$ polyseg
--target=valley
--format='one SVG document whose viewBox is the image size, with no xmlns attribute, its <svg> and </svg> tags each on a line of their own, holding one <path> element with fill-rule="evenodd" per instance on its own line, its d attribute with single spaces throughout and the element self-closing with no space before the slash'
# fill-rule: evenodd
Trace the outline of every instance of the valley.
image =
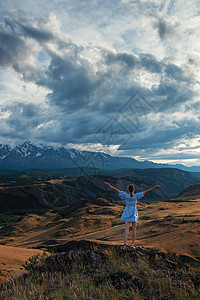
<svg viewBox="0 0 200 300">
<path fill-rule="evenodd" d="M 137 204 L 139 216 L 139 221 L 137 228 L 136 246 L 143 246 L 165 252 L 189 256 L 196 260 L 200 260 L 200 246 L 199 242 L 200 228 L 200 186 L 197 178 L 184 171 L 169 169 L 163 169 L 161 175 L 159 170 L 146 169 L 147 179 L 143 170 L 128 170 L 114 171 L 116 176 L 101 174 L 85 176 L 66 176 L 66 168 L 48 176 L 46 171 L 32 170 L 1 176 L 2 186 L 0 192 L 1 213 L 0 218 L 0 246 L 2 251 L 0 269 L 1 281 L 5 281 L 7 276 L 22 271 L 22 265 L 32 253 L 41 253 L 61 244 L 71 241 L 79 241 L 86 240 L 102 244 L 115 245 L 124 245 L 124 223 L 119 220 L 125 206 L 125 202 L 121 201 L 116 193 L 107 188 L 103 181 L 107 181 L 121 190 L 125 190 L 128 184 L 135 182 L 136 192 L 145 190 L 157 183 L 165 182 L 164 186 L 146 196 Z M 170 197 L 170 187 L 173 183 L 176 188 L 176 197 Z M 17 258 L 17 249 L 21 249 L 21 257 Z M 13 259 L 8 258 L 6 253 L 12 253 Z M 131 233 L 127 242 L 131 243 Z M 74 169 L 69 172 L 76 172 Z M 190 181 L 194 183 L 189 185 Z"/>
<path fill-rule="evenodd" d="M 102 195 L 95 199 L 94 203 L 86 201 L 79 207 L 73 204 L 69 209 L 70 213 L 66 216 L 64 211 L 61 215 L 58 211 L 50 210 L 42 215 L 32 214 L 27 214 L 18 221 L 11 225 L 7 225 L 0 229 L 0 243 L 10 247 L 29 249 L 48 250 L 50 246 L 54 246 L 75 240 L 87 240 L 100 243 L 115 245 L 122 245 L 124 236 L 124 224 L 120 220 L 120 216 L 123 210 L 124 205 L 120 204 L 112 203 Z M 199 243 L 200 227 L 200 198 L 190 201 L 178 202 L 166 201 L 154 203 L 138 203 L 139 221 L 137 228 L 137 233 L 136 246 L 142 246 L 156 249 L 161 251 L 191 256 L 195 259 L 200 260 L 200 247 Z M 3 264 L 0 268 L 5 271 L 5 267 Z M 129 233 L 129 244 L 131 244 L 131 237 Z"/>
</svg>

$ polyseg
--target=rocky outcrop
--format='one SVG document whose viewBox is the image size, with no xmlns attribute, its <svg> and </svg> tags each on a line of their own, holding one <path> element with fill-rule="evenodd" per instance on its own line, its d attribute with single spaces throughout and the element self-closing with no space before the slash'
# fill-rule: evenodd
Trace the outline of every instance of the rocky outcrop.
<svg viewBox="0 0 200 300">
<path fill-rule="evenodd" d="M 200 279 L 200 262 L 185 256 L 178 256 L 174 254 L 166 254 L 155 249 L 140 247 L 133 248 L 127 247 L 124 251 L 122 246 L 118 245 L 100 244 L 84 240 L 79 241 L 71 241 L 62 245 L 48 247 L 53 252 L 51 256 L 33 257 L 26 265 L 27 272 L 9 283 L 9 281 L 3 290 L 4 294 L 9 295 L 9 300 L 15 291 L 30 285 L 33 280 L 34 284 L 34 290 L 31 294 L 33 299 L 57 299 L 55 295 L 60 295 L 64 299 L 101 299 L 100 295 L 107 291 L 104 298 L 111 297 L 108 299 L 143 299 L 147 300 L 152 299 L 158 300 L 185 299 L 199 299 Z M 84 291 L 87 291 L 87 297 L 83 295 Z"/>
<path fill-rule="evenodd" d="M 170 255 L 151 248 L 137 247 L 134 249 L 128 246 L 124 251 L 121 245 L 116 245 L 100 244 L 93 242 L 83 240 L 81 241 L 71 241 L 65 244 L 57 246 L 53 246 L 49 249 L 53 250 L 57 254 L 47 258 L 44 264 L 37 268 L 40 273 L 47 272 L 52 272 L 73 273 L 78 270 L 79 270 L 80 266 L 84 266 L 84 270 L 83 275 L 92 278 L 93 282 L 98 286 L 105 280 L 108 280 L 113 286 L 117 290 L 125 289 L 139 291 L 140 295 L 142 295 L 143 299 L 171 299 L 170 293 L 164 298 L 158 296 L 158 291 L 152 292 L 149 286 L 149 282 L 147 277 L 136 273 L 134 269 L 130 272 L 117 269 L 113 271 L 112 262 L 114 258 L 119 260 L 123 259 L 126 260 L 127 264 L 134 263 L 137 268 L 140 264 L 149 268 L 149 276 L 155 280 L 161 280 L 165 278 L 171 280 L 172 286 L 184 289 L 186 294 L 190 292 L 189 291 L 191 284 L 197 291 L 200 287 L 200 272 L 195 273 L 189 272 L 190 265 L 194 263 L 200 270 L 200 262 L 193 259 L 182 255 L 178 256 L 174 254 Z M 113 259 L 109 259 L 111 255 Z"/>
</svg>

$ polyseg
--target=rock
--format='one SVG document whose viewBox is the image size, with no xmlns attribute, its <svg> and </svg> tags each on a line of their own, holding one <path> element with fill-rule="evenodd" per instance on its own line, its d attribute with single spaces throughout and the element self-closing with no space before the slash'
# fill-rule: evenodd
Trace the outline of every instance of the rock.
<svg viewBox="0 0 200 300">
<path fill-rule="evenodd" d="M 140 250 L 142 250 L 142 252 L 148 255 L 150 254 L 150 250 L 146 248 L 143 247 L 142 246 Z"/>
<path fill-rule="evenodd" d="M 166 254 L 163 252 L 158 251 L 157 253 L 159 256 L 160 257 L 164 259 L 165 257 L 166 259 Z"/>
<path fill-rule="evenodd" d="M 134 276 L 133 275 L 130 281 L 132 282 L 133 286 L 133 287 L 136 291 L 137 289 L 142 290 L 144 289 L 144 285 L 142 281 L 136 277 Z"/>
<path fill-rule="evenodd" d="M 153 262 L 157 263 L 157 261 L 158 263 L 161 259 L 158 254 L 155 254 L 152 258 Z"/>
<path fill-rule="evenodd" d="M 173 270 L 169 270 L 168 273 L 171 277 L 174 276 L 176 276 L 176 272 Z"/>
<path fill-rule="evenodd" d="M 140 257 L 144 257 L 146 255 L 140 251 L 137 251 L 137 253 Z"/>
<path fill-rule="evenodd" d="M 87 256 L 85 252 L 80 250 L 81 251 L 77 251 L 75 258 L 77 262 L 87 261 L 85 260 L 87 260 Z"/>
<path fill-rule="evenodd" d="M 176 286 L 180 287 L 185 288 L 185 283 L 181 280 L 177 279 L 173 281 L 172 282 L 172 286 Z"/>
<path fill-rule="evenodd" d="M 182 270 L 188 271 L 189 269 L 189 265 L 184 263 L 179 262 L 178 265 Z"/>
<path fill-rule="evenodd" d="M 188 263 L 181 261 L 185 260 L 185 256 L 180 257 L 182 260 L 177 257 L 167 255 L 154 249 L 139 247 L 137 247 L 133 252 L 129 246 L 126 251 L 122 251 L 121 247 L 118 245 L 97 244 L 97 243 L 81 241 L 72 241 L 59 248 L 59 253 L 58 253 L 47 258 L 41 268 L 42 272 L 46 272 L 48 273 L 56 271 L 71 274 L 74 272 L 80 272 L 83 278 L 89 277 L 93 284 L 99 287 L 104 281 L 108 281 L 113 285 L 113 289 L 122 289 L 127 291 L 127 298 L 129 292 L 132 290 L 139 291 L 140 296 L 145 300 L 149 299 L 172 300 L 172 295 L 166 289 L 162 296 L 158 288 L 152 289 L 149 285 L 148 277 L 149 273 L 144 268 L 141 272 L 137 272 L 144 263 L 151 263 L 150 266 L 153 271 L 150 275 L 157 284 L 161 278 L 169 277 L 168 278 L 175 287 L 183 289 L 188 296 L 190 287 L 192 286 L 198 289 L 200 284 L 200 273 L 191 273 Z M 133 268 L 126 268 L 127 264 L 131 264 Z M 186 257 L 187 260 L 192 260 L 186 256 Z M 66 249 L 68 251 L 62 251 Z M 181 269 L 180 271 L 177 267 Z"/>
<path fill-rule="evenodd" d="M 68 261 L 71 262 L 74 260 L 74 251 L 72 250 L 70 250 L 67 255 Z"/>
<path fill-rule="evenodd" d="M 167 258 L 164 260 L 167 266 L 171 268 L 176 268 L 177 267 L 177 263 L 172 261 Z"/>
<path fill-rule="evenodd" d="M 108 276 L 112 283 L 116 289 L 128 289 L 132 288 L 136 291 L 137 289 L 141 290 L 144 288 L 144 284 L 137 278 L 133 275 L 131 277 L 131 274 L 125 273 L 116 272 L 116 273 L 111 274 Z"/>
<path fill-rule="evenodd" d="M 133 275 L 128 282 L 128 286 L 129 288 L 133 288 L 135 291 L 137 288 L 137 278 Z"/>
<path fill-rule="evenodd" d="M 199 263 L 200 266 L 200 262 L 196 260 L 189 256 L 185 255 L 179 255 L 179 259 L 183 262 L 185 263 L 186 261 L 186 263 L 193 262 Z"/>
<path fill-rule="evenodd" d="M 102 258 L 98 253 L 92 252 L 90 254 L 90 259 L 91 263 L 95 264 L 96 265 L 100 263 L 102 263 Z"/>
<path fill-rule="evenodd" d="M 53 246 L 50 248 L 56 253 L 65 251 L 68 252 L 75 249 L 78 250 L 93 250 L 94 246 L 99 247 L 98 243 L 94 242 L 92 242 L 85 240 L 76 241 L 72 240 L 74 241 L 70 241 L 64 244 Z"/>
<path fill-rule="evenodd" d="M 58 254 L 57 257 L 58 258 L 60 258 L 64 256 L 65 254 L 66 256 L 66 252 L 62 252 Z"/>
<path fill-rule="evenodd" d="M 200 286 L 200 274 L 196 275 L 198 276 L 192 277 L 191 278 L 191 279 L 194 285 L 196 286 Z"/>
</svg>

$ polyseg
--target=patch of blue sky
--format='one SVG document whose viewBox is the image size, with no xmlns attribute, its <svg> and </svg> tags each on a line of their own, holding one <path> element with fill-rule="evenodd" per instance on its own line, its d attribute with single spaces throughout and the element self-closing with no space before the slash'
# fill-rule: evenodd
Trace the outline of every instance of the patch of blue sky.
<svg viewBox="0 0 200 300">
<path fill-rule="evenodd" d="M 134 40 L 136 36 L 137 37 L 140 36 L 141 32 L 140 34 L 140 30 L 139 28 L 133 29 L 134 28 L 130 29 L 129 29 L 124 32 L 123 33 L 121 36 L 125 41 L 129 43 L 129 42 Z"/>
<path fill-rule="evenodd" d="M 169 15 L 169 16 L 173 14 L 174 8 L 176 1 L 177 0 L 173 0 L 169 1 L 167 8 L 167 15 Z"/>
<path fill-rule="evenodd" d="M 0 70 L 0 89 L 1 91 L 5 89 L 4 84 L 4 78 L 5 72 Z"/>
<path fill-rule="evenodd" d="M 37 63 L 39 64 L 43 64 L 48 65 L 50 62 L 50 57 L 45 51 L 41 50 L 38 55 L 37 58 Z"/>
<path fill-rule="evenodd" d="M 0 15 L 0 23 L 3 23 L 4 21 L 4 16 Z"/>
</svg>

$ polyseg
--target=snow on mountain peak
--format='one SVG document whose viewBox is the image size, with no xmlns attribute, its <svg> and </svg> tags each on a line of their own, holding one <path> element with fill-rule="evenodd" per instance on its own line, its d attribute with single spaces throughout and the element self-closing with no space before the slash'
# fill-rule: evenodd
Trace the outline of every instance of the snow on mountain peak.
<svg viewBox="0 0 200 300">
<path fill-rule="evenodd" d="M 13 149 L 15 152 L 23 157 L 34 156 L 38 156 L 41 154 L 39 150 L 38 152 L 38 147 L 33 144 L 29 141 L 26 141 L 18 145 Z M 38 154 L 39 152 L 39 155 Z"/>
<path fill-rule="evenodd" d="M 38 147 L 43 149 L 46 150 L 50 150 L 55 149 L 51 146 L 45 145 L 41 143 L 40 144 L 39 142 Z"/>
<path fill-rule="evenodd" d="M 11 147 L 8 145 L 0 144 L 0 159 L 2 160 L 8 155 L 11 150 Z"/>
</svg>

